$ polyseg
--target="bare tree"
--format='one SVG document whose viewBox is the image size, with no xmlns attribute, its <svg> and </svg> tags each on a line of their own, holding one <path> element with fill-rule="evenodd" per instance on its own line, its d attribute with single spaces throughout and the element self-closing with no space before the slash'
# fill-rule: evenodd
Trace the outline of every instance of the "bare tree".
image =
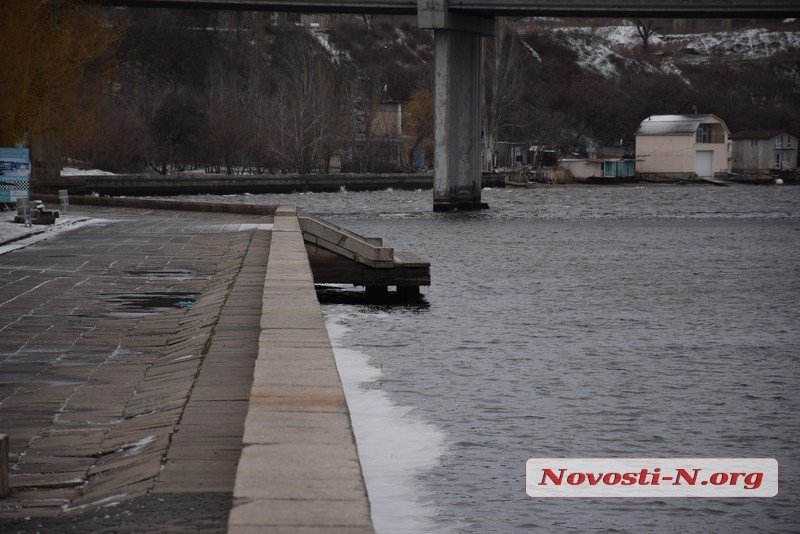
<svg viewBox="0 0 800 534">
<path fill-rule="evenodd" d="M 483 49 L 484 77 L 484 98 L 481 117 L 484 142 L 483 146 L 484 156 L 484 170 L 490 170 L 493 166 L 493 155 L 495 146 L 502 131 L 515 124 L 513 117 L 513 111 L 519 100 L 524 81 L 524 73 L 521 63 L 520 38 L 505 19 L 498 18 L 494 39 L 487 40 Z"/>
<path fill-rule="evenodd" d="M 376 164 L 375 158 L 377 149 L 375 131 L 376 130 L 380 104 L 385 100 L 385 90 L 387 86 L 381 72 L 383 66 L 377 65 L 356 76 L 358 77 L 354 85 L 353 104 L 353 127 L 351 143 L 354 159 L 354 170 L 361 171 L 373 171 Z"/>
<path fill-rule="evenodd" d="M 273 100 L 274 126 L 278 132 L 278 142 L 275 147 L 284 163 L 302 173 L 327 167 L 326 158 L 330 156 L 341 122 L 340 103 L 345 92 L 345 86 L 341 72 L 333 63 L 331 58 L 306 34 L 298 31 L 289 31 L 285 41 L 286 47 L 276 56 L 276 66 L 278 70 L 275 95 Z"/>
<path fill-rule="evenodd" d="M 651 39 L 654 34 L 660 30 L 653 19 L 643 19 L 637 18 L 632 20 L 636 28 L 637 33 L 642 41 L 642 52 L 646 55 L 648 52 Z"/>
</svg>

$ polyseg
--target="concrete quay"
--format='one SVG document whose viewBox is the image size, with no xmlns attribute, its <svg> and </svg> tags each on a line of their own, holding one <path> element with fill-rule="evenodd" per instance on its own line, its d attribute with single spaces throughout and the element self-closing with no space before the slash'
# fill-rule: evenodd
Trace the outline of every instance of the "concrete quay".
<svg viewBox="0 0 800 534">
<path fill-rule="evenodd" d="M 270 215 L 70 206 L 70 216 L 86 221 L 44 240 L 17 240 L 0 253 L 0 432 L 10 435 L 10 496 L 0 501 L 0 530 L 6 532 L 372 532 L 369 507 L 348 412 L 316 294 L 294 208 L 279 207 Z"/>
</svg>

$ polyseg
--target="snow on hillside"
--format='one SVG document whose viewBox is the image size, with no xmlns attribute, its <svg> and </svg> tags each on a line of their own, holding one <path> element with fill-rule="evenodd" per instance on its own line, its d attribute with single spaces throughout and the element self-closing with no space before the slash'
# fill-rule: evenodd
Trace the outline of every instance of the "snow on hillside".
<svg viewBox="0 0 800 534">
<path fill-rule="evenodd" d="M 692 85 L 690 80 L 686 77 L 681 69 L 670 59 L 665 59 L 660 62 L 659 67 L 661 72 L 665 74 L 674 75 L 678 77 L 688 86 Z"/>
<path fill-rule="evenodd" d="M 638 34 L 635 26 L 628 24 L 629 25 L 590 27 L 562 27 L 555 30 L 566 33 L 576 33 L 590 35 L 605 40 L 609 45 L 614 47 L 633 48 L 641 45 L 641 39 Z M 651 45 L 656 45 L 661 43 L 661 39 L 659 35 L 653 34 L 650 39 Z"/>
<path fill-rule="evenodd" d="M 767 58 L 786 51 L 800 48 L 800 32 L 778 31 L 769 31 L 765 29 L 750 29 L 738 32 L 720 32 L 709 34 L 672 35 L 664 37 L 664 43 L 678 43 L 682 45 L 684 50 L 690 54 L 706 58 L 726 56 L 732 59 L 742 59 L 753 60 Z"/>
<path fill-rule="evenodd" d="M 606 78 L 612 78 L 621 74 L 617 65 L 623 65 L 635 69 L 642 68 L 649 70 L 654 68 L 648 64 L 640 64 L 615 52 L 609 47 L 589 37 L 564 35 L 561 39 L 578 54 L 577 64 L 587 70 L 595 72 Z"/>
<path fill-rule="evenodd" d="M 315 28 L 311 30 L 311 34 L 317 41 L 324 50 L 326 50 L 335 63 L 339 64 L 342 60 L 346 61 L 350 59 L 349 52 L 339 50 L 331 43 L 328 31 Z"/>
<path fill-rule="evenodd" d="M 777 54 L 793 50 L 800 50 L 800 31 L 773 31 L 762 28 L 754 28 L 738 31 L 686 34 L 653 34 L 650 38 L 650 48 L 656 57 L 662 56 L 659 69 L 663 72 L 678 75 L 685 79 L 680 68 L 680 64 L 701 64 L 713 59 L 740 60 L 757 60 L 769 58 Z M 634 25 L 629 23 L 621 26 L 581 27 L 569 27 L 553 28 L 554 33 L 560 35 L 562 41 L 578 54 L 578 64 L 586 70 L 597 73 L 607 78 L 619 75 L 619 66 L 642 69 L 649 71 L 656 69 L 648 63 L 634 60 L 622 55 L 642 46 L 642 41 Z"/>
<path fill-rule="evenodd" d="M 650 47 L 657 48 L 661 45 L 680 45 L 682 49 L 692 55 L 716 57 L 723 56 L 736 56 L 743 59 L 763 59 L 782 52 L 800 48 L 800 31 L 772 31 L 762 28 L 745 29 L 747 30 L 709 33 L 677 34 L 653 34 L 650 38 Z M 634 25 L 624 25 L 620 26 L 590 27 L 565 27 L 556 29 L 558 33 L 586 35 L 604 41 L 608 47 L 632 49 L 641 46 L 642 41 Z"/>
</svg>

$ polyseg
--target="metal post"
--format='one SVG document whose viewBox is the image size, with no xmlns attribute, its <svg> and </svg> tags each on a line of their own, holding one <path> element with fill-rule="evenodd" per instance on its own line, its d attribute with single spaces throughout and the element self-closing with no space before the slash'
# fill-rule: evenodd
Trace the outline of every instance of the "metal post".
<svg viewBox="0 0 800 534">
<path fill-rule="evenodd" d="M 9 455 L 10 451 L 9 444 L 9 436 L 6 434 L 0 434 L 0 498 L 7 498 L 10 493 L 9 466 Z"/>
</svg>

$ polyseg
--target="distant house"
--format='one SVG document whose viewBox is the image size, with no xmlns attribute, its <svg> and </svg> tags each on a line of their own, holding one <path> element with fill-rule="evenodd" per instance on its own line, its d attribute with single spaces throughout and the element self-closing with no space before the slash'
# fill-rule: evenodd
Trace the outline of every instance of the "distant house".
<svg viewBox="0 0 800 534">
<path fill-rule="evenodd" d="M 370 102 L 362 101 L 360 106 L 353 113 L 354 143 L 349 146 L 344 156 L 344 162 L 350 171 L 354 169 L 358 172 L 380 170 L 392 167 L 397 168 L 403 165 L 405 152 L 408 141 L 403 133 L 403 107 L 401 102 L 392 101 Z"/>
<path fill-rule="evenodd" d="M 702 177 L 712 177 L 716 173 L 729 172 L 729 130 L 721 119 L 712 114 L 698 114 L 694 115 L 653 115 L 642 121 L 635 135 L 636 145 L 637 171 L 643 173 L 652 173 L 681 176 L 689 176 L 693 174 Z"/>
<path fill-rule="evenodd" d="M 529 143 L 522 141 L 500 141 L 495 144 L 495 157 L 494 166 L 503 167 L 523 166 L 529 164 Z"/>
<path fill-rule="evenodd" d="M 738 132 L 730 136 L 732 143 L 731 167 L 733 172 L 746 173 L 767 173 L 772 170 L 783 171 L 793 171 L 797 169 L 798 163 L 798 137 L 785 131 L 779 130 L 766 130 L 764 131 L 746 131 Z"/>
</svg>

